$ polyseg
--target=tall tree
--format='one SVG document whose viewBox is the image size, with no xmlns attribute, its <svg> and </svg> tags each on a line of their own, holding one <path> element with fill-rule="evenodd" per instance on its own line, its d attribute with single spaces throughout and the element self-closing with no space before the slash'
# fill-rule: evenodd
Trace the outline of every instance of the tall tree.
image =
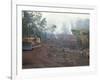
<svg viewBox="0 0 100 80">
<path fill-rule="evenodd" d="M 23 11 L 22 14 L 22 27 L 23 37 L 27 36 L 25 37 L 29 36 L 33 36 L 42 37 L 41 35 L 45 29 L 47 21 L 46 22 L 46 18 L 42 18 L 42 14 L 40 12 L 28 11 Z"/>
<path fill-rule="evenodd" d="M 53 33 L 55 31 L 56 27 L 56 25 L 54 24 L 48 29 Z"/>
</svg>

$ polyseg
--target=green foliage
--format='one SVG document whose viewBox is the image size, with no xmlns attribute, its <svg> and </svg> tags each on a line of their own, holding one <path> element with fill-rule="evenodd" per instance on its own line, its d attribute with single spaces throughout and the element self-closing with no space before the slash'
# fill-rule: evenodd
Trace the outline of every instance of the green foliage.
<svg viewBox="0 0 100 80">
<path fill-rule="evenodd" d="M 42 18 L 42 14 L 40 12 L 26 11 L 22 11 L 22 35 L 23 37 L 27 37 L 31 36 L 38 37 L 42 38 L 43 36 L 44 31 L 45 33 L 47 23 L 46 18 Z"/>
<path fill-rule="evenodd" d="M 77 29 L 72 29 L 72 33 L 76 36 L 77 40 L 77 42 L 78 42 L 80 47 L 83 48 L 89 48 L 89 31 L 84 29 L 77 30 L 79 29 L 75 30 Z"/>
<path fill-rule="evenodd" d="M 89 19 L 78 19 L 75 24 L 75 26 L 71 24 L 73 28 L 72 31 L 73 35 L 75 35 L 77 39 L 77 43 L 78 42 L 80 47 L 83 48 L 89 48 Z"/>
<path fill-rule="evenodd" d="M 80 35 L 80 31 L 78 30 L 72 29 L 72 33 L 76 36 L 79 36 Z"/>
</svg>

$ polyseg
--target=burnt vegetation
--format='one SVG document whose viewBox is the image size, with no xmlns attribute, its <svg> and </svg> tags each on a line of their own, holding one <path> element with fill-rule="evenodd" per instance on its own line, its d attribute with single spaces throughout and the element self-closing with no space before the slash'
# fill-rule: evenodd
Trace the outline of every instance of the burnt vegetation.
<svg viewBox="0 0 100 80">
<path fill-rule="evenodd" d="M 68 29 L 66 27 L 65 23 L 62 23 L 62 29 L 61 27 L 62 33 L 56 34 L 55 33 L 56 30 L 58 26 L 55 24 L 53 24 L 49 26 L 46 24 L 48 23 L 45 16 L 44 18 L 42 14 L 43 13 L 31 11 L 22 11 L 22 66 L 24 69 L 29 68 L 38 68 L 55 67 L 64 67 L 81 66 L 88 66 L 89 64 L 89 29 L 89 19 L 80 20 L 82 19 L 80 19 L 76 21 L 76 25 L 75 29 L 73 23 L 70 23 L 72 28 L 71 29 L 71 33 L 69 33 Z"/>
</svg>

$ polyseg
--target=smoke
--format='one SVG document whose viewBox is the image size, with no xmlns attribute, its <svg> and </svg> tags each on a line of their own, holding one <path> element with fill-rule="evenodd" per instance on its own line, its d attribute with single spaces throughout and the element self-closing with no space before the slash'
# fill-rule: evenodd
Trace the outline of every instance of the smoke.
<svg viewBox="0 0 100 80">
<path fill-rule="evenodd" d="M 53 13 L 47 12 L 49 13 L 46 12 L 41 13 L 43 14 L 43 17 L 45 17 L 47 21 L 47 27 L 49 27 L 54 24 L 55 26 L 56 24 L 56 30 L 55 28 L 54 34 L 60 34 L 64 32 L 64 31 L 68 34 L 72 34 L 71 28 L 72 30 L 72 28 L 77 26 L 76 23 L 78 19 L 82 20 L 90 18 L 89 17 L 89 15 L 85 14 L 74 14 L 60 13 Z M 64 27 L 65 27 L 65 30 L 61 29 Z M 84 24 L 86 23 L 82 23 L 80 24 Z M 79 24 L 79 23 L 78 22 L 78 24 Z"/>
</svg>

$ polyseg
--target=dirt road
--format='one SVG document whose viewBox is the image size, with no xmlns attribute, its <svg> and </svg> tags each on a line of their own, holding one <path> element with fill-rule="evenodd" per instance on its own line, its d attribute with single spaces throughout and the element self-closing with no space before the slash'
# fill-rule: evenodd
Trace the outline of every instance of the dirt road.
<svg viewBox="0 0 100 80">
<path fill-rule="evenodd" d="M 41 44 L 42 46 L 38 48 L 36 48 L 31 51 L 23 51 L 23 59 L 22 57 L 23 61 L 23 68 L 38 68 L 53 67 L 59 67 L 72 66 L 76 66 L 89 65 L 89 57 L 87 56 L 83 56 L 82 53 L 83 55 L 82 51 L 78 50 L 71 50 L 67 48 L 58 48 L 53 46 L 49 46 L 46 44 Z"/>
</svg>

